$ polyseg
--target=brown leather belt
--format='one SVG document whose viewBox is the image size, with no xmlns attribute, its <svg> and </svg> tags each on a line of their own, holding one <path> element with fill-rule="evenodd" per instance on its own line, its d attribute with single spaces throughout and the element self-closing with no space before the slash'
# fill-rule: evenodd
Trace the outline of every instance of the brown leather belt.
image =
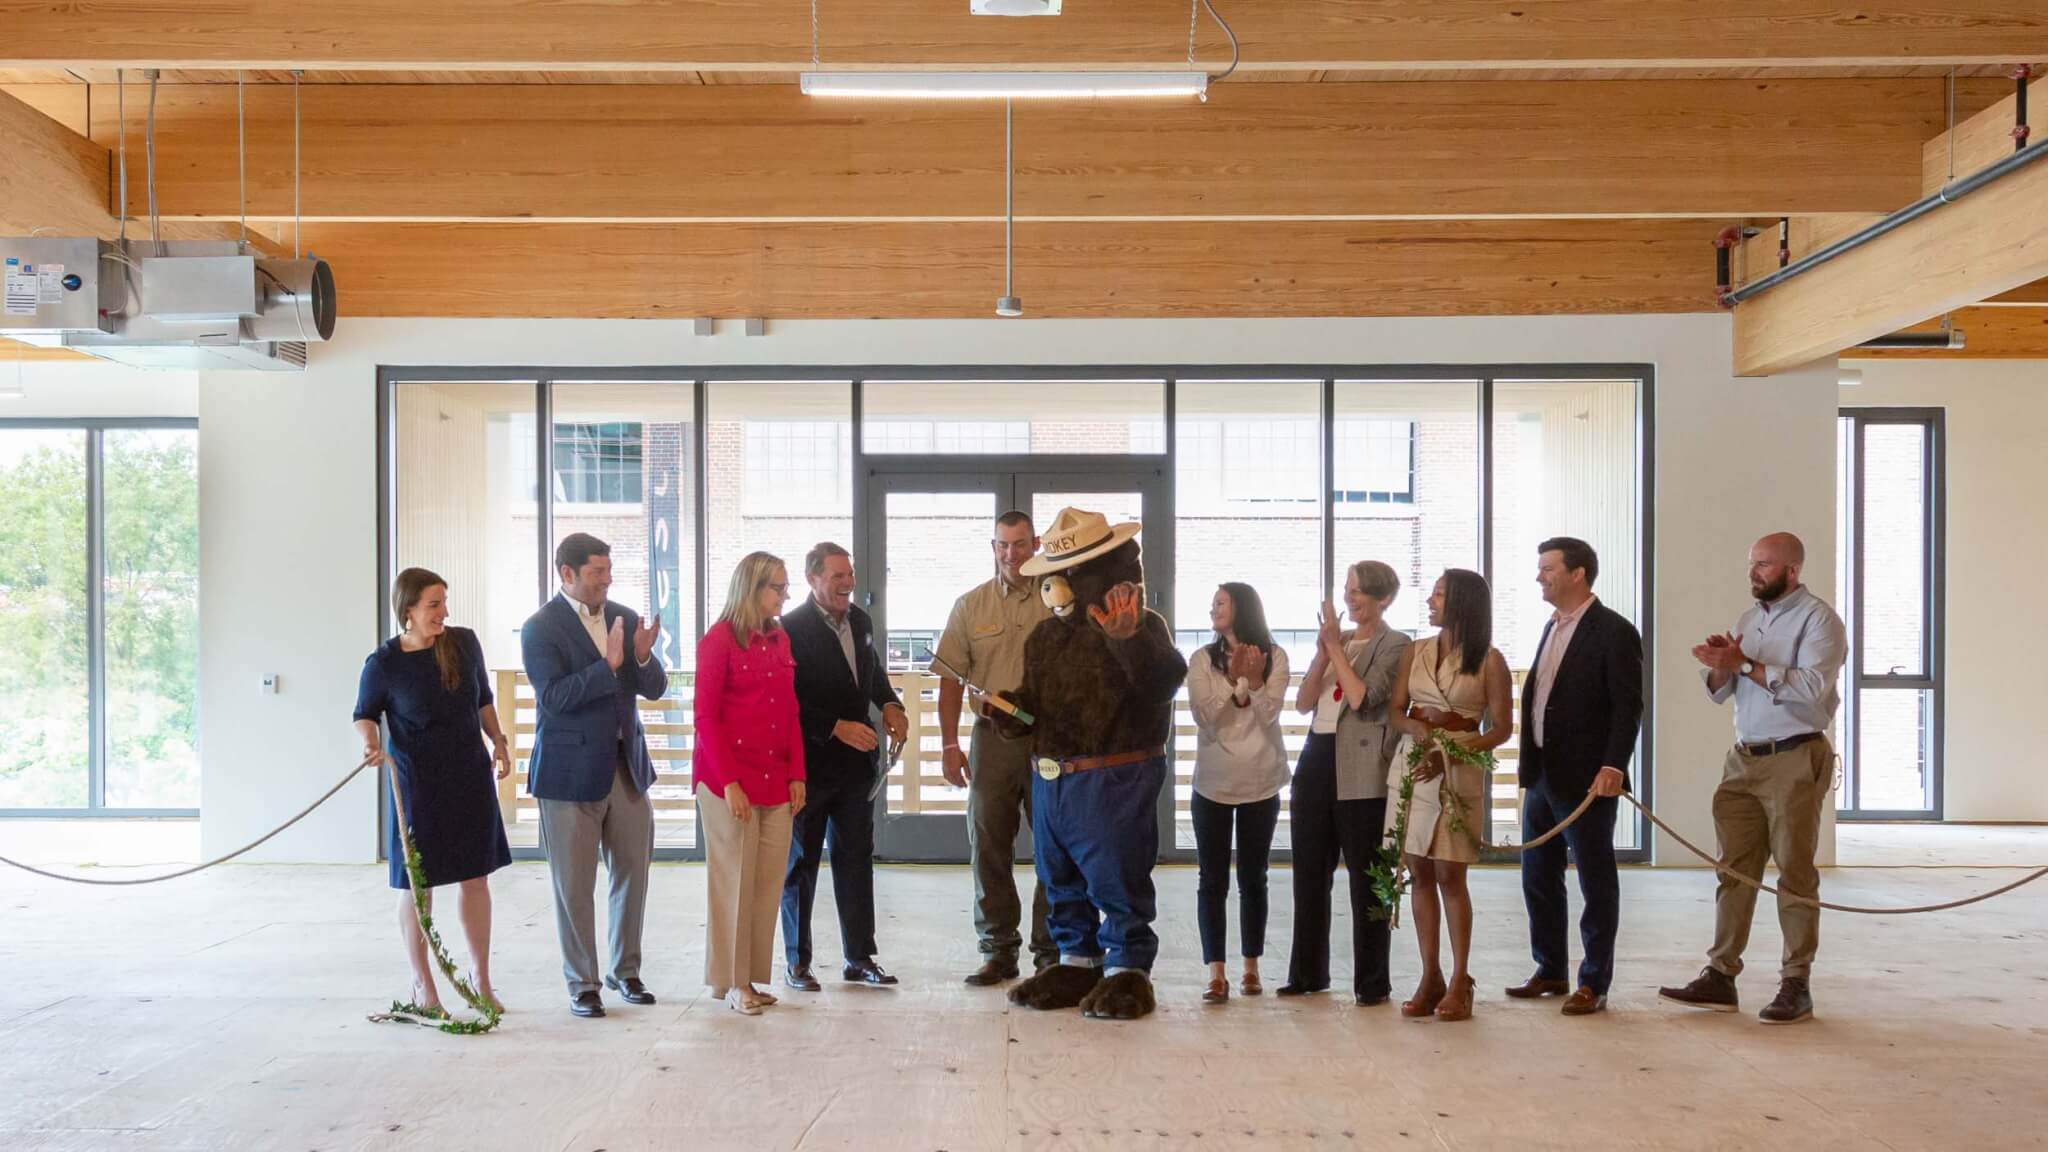
<svg viewBox="0 0 2048 1152">
<path fill-rule="evenodd" d="M 1737 747 L 1744 755 L 1754 759 L 1775 755 L 1823 738 L 1825 734 L 1818 732 L 1808 732 L 1774 740 L 1750 743 L 1738 742 Z"/>
<path fill-rule="evenodd" d="M 1439 729 L 1456 732 L 1476 732 L 1480 729 L 1478 721 L 1454 712 L 1442 713 L 1437 719 L 1431 719 L 1425 715 L 1419 706 L 1411 706 L 1406 715 L 1408 719 L 1420 722 Z"/>
<path fill-rule="evenodd" d="M 1165 748 L 1160 748 L 1102 756 L 1064 758 L 1039 757 L 1034 762 L 1035 769 L 1040 777 L 1049 781 L 1058 779 L 1063 775 L 1140 763 L 1165 757 Z"/>
</svg>

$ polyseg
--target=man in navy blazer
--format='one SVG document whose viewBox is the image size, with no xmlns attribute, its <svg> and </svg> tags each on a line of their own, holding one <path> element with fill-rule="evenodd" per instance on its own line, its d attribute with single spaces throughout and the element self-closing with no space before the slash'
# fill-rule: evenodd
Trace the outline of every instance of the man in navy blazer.
<svg viewBox="0 0 2048 1152">
<path fill-rule="evenodd" d="M 1563 1014 L 1578 1017 L 1603 1011 L 1613 976 L 1620 893 L 1613 841 L 1620 795 L 1628 789 L 1628 769 L 1637 741 L 1643 707 L 1643 657 L 1641 637 L 1630 621 L 1599 602 L 1591 590 L 1598 573 L 1598 554 L 1583 540 L 1560 536 L 1538 545 L 1538 581 L 1554 610 L 1523 688 L 1518 773 L 1524 792 L 1524 842 L 1538 838 L 1566 819 L 1591 792 L 1595 797 L 1581 818 L 1544 846 L 1521 853 L 1522 878 L 1536 972 L 1526 983 L 1505 990 L 1519 1000 L 1564 994 Z M 1584 953 L 1574 986 L 1568 979 L 1568 910 L 1565 879 L 1567 853 L 1577 864 L 1584 905 L 1580 926 Z"/>
<path fill-rule="evenodd" d="M 653 808 L 648 794 L 655 777 L 635 699 L 660 700 L 668 690 L 665 670 L 653 655 L 660 619 L 644 622 L 633 611 L 606 599 L 611 580 L 609 546 L 580 531 L 563 538 L 555 554 L 562 591 L 527 620 L 522 631 L 523 664 L 537 700 L 538 724 L 529 767 L 529 788 L 539 802 L 541 843 L 548 861 L 554 890 L 557 930 L 574 1015 L 603 1017 L 594 928 L 593 889 L 601 856 L 609 876 L 610 970 L 602 979 L 629 1003 L 647 1005 L 656 1001 L 640 979 L 642 930 L 654 836 Z"/>
<path fill-rule="evenodd" d="M 806 557 L 805 572 L 812 596 L 781 618 L 796 666 L 795 687 L 805 748 L 807 803 L 794 819 L 780 915 L 787 960 L 785 983 L 798 990 L 815 991 L 821 987 L 811 971 L 811 917 L 819 866 L 829 833 L 834 893 L 841 929 L 845 981 L 891 986 L 898 981 L 875 962 L 875 911 L 873 889 L 874 800 L 885 772 L 872 712 L 878 708 L 890 737 L 900 743 L 907 735 L 907 718 L 876 648 L 871 618 L 850 600 L 855 581 L 852 559 L 843 547 L 829 542 L 816 545 Z"/>
</svg>

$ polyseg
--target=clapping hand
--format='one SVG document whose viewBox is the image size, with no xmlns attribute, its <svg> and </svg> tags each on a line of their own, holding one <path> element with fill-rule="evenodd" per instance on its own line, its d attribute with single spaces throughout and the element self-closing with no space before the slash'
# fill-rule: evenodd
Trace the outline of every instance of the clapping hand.
<svg viewBox="0 0 2048 1152">
<path fill-rule="evenodd" d="M 1263 684 L 1263 673 L 1265 662 L 1265 653 L 1258 647 L 1247 644 L 1238 644 L 1228 656 L 1226 673 L 1233 685 L 1240 680 L 1245 681 L 1250 690 L 1257 691 Z"/>
<path fill-rule="evenodd" d="M 650 660 L 654 646 L 660 635 L 660 617 L 658 613 L 651 618 L 642 620 L 635 633 L 633 646 L 636 664 L 645 664 Z"/>
<path fill-rule="evenodd" d="M 1736 673 L 1746 658 L 1741 648 L 1739 634 L 1722 634 L 1709 637 L 1701 644 L 1692 648 L 1692 655 L 1704 666 L 1717 672 Z"/>
<path fill-rule="evenodd" d="M 625 644 L 623 626 L 623 617 L 616 617 L 608 632 L 604 655 L 605 662 L 614 671 L 618 670 L 624 662 Z"/>
<path fill-rule="evenodd" d="M 1342 659 L 1341 617 L 1333 602 L 1326 598 L 1318 614 L 1318 646 L 1334 659 Z"/>
<path fill-rule="evenodd" d="M 1106 594 L 1102 608 L 1091 604 L 1088 609 L 1090 620 L 1111 639 L 1128 640 L 1136 635 L 1139 627 L 1141 607 L 1139 590 L 1133 583 L 1125 582 L 1112 587 Z"/>
</svg>

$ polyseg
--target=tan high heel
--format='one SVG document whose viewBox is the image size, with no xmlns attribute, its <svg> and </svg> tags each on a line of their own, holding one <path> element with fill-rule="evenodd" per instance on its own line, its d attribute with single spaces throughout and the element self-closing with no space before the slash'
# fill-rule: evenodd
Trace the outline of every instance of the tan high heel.
<svg viewBox="0 0 2048 1152">
<path fill-rule="evenodd" d="M 1444 996 L 1435 1012 L 1436 1019 L 1445 1022 L 1469 1020 L 1472 1015 L 1476 981 L 1469 975 L 1458 982 L 1455 988 Z"/>
<path fill-rule="evenodd" d="M 1403 1018 L 1416 1019 L 1431 1017 L 1436 1011 L 1439 1004 L 1448 993 L 1440 975 L 1433 981 L 1428 981 L 1418 986 L 1415 995 L 1402 1003 L 1400 1010 Z"/>
</svg>

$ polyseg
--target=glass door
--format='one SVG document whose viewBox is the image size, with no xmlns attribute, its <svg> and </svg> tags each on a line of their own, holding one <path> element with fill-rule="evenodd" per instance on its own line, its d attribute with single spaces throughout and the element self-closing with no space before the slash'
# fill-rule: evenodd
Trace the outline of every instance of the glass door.
<svg viewBox="0 0 2048 1152">
<path fill-rule="evenodd" d="M 1012 508 L 1027 511 L 1042 532 L 1067 505 L 1100 512 L 1114 522 L 1137 518 L 1143 524 L 1148 604 L 1165 613 L 1171 605 L 1173 556 L 1171 494 L 1164 460 L 1121 462 L 1012 459 L 952 457 L 887 457 L 864 473 L 865 553 L 855 556 L 860 597 L 884 639 L 887 664 L 909 715 L 910 732 L 878 798 L 876 856 L 892 861 L 963 862 L 968 858 L 965 791 L 948 785 L 941 773 L 942 732 L 937 717 L 937 679 L 926 670 L 955 599 L 994 573 L 990 544 L 995 518 Z M 1171 845 L 1172 796 L 1161 797 L 1162 845 Z M 1017 847 L 1019 859 L 1029 859 L 1030 833 L 1024 828 Z M 966 741 L 970 726 L 964 722 L 955 738 Z"/>
<path fill-rule="evenodd" d="M 1842 708 L 1839 721 L 1842 774 L 1836 804 L 1841 819 L 1941 819 L 1942 672 L 1942 412 L 1929 409 L 1843 408 L 1839 421 L 1837 606 L 1848 626 L 1851 653 L 1841 675 Z"/>
</svg>

